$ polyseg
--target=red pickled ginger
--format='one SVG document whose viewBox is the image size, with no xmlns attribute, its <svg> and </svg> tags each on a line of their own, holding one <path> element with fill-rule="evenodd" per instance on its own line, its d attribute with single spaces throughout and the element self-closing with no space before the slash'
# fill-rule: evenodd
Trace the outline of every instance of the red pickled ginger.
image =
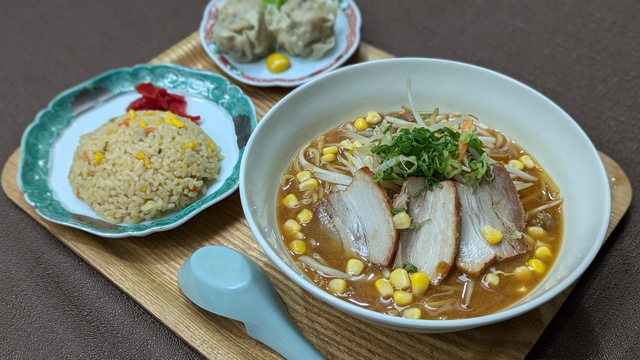
<svg viewBox="0 0 640 360">
<path fill-rule="evenodd" d="M 154 86 L 152 83 L 141 83 L 136 86 L 136 91 L 143 96 L 130 103 L 126 110 L 135 110 L 153 110 L 170 111 L 179 116 L 191 119 L 193 121 L 198 121 L 201 116 L 191 116 L 186 113 L 186 101 L 184 97 L 179 95 L 169 93 L 166 89 Z"/>
</svg>

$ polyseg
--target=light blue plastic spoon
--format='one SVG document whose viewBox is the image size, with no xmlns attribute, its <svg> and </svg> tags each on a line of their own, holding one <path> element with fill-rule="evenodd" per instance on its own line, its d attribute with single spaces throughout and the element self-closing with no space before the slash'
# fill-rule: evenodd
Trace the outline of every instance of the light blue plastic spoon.
<svg viewBox="0 0 640 360">
<path fill-rule="evenodd" d="M 194 303 L 200 307 L 215 314 L 243 322 L 250 336 L 267 345 L 288 359 L 323 359 L 323 357 L 311 343 L 301 334 L 292 322 L 272 283 L 262 268 L 253 261 L 242 254 L 230 248 L 222 246 L 208 246 L 199 249 L 188 258 L 178 271 L 178 283 L 183 293 Z"/>
</svg>

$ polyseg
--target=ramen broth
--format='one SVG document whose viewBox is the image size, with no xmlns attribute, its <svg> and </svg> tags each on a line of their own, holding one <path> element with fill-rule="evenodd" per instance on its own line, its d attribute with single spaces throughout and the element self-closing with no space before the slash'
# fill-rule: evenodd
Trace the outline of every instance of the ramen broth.
<svg viewBox="0 0 640 360">
<path fill-rule="evenodd" d="M 276 206 L 281 238 L 304 274 L 315 284 L 329 293 L 358 306 L 394 316 L 416 317 L 424 319 L 455 319 L 473 317 L 494 313 L 517 302 L 537 286 L 555 261 L 560 248 L 563 230 L 562 201 L 556 186 L 534 157 L 501 133 L 483 125 L 472 116 L 454 113 L 440 114 L 435 110 L 436 123 L 451 121 L 451 128 L 460 130 L 460 119 L 471 119 L 489 157 L 498 162 L 519 168 L 530 177 L 513 176 L 525 214 L 525 227 L 520 235 L 532 245 L 530 251 L 504 261 L 492 263 L 476 276 L 469 276 L 454 267 L 440 284 L 429 286 L 423 294 L 412 296 L 410 303 L 398 305 L 393 296 L 383 296 L 374 285 L 377 279 L 388 279 L 395 267 L 372 264 L 343 246 L 340 240 L 320 222 L 313 212 L 315 203 L 332 191 L 344 189 L 345 185 L 315 178 L 317 182 L 311 181 L 312 186 L 301 191 L 298 186 L 307 179 L 296 177 L 310 168 L 300 161 L 298 154 L 282 177 Z M 336 151 L 322 151 L 337 146 L 339 155 L 352 152 L 351 145 L 360 143 L 372 134 L 382 132 L 381 127 L 398 127 L 385 119 L 393 119 L 402 126 L 408 125 L 395 119 L 400 119 L 408 123 L 415 123 L 415 118 L 408 108 L 397 112 L 380 114 L 379 124 L 368 124 L 366 129 L 354 119 L 316 138 L 303 151 L 304 160 L 316 167 L 351 176 L 349 167 L 323 154 Z M 341 277 L 325 269 L 334 269 L 345 274 L 350 259 L 358 259 L 365 265 L 359 276 L 345 279 L 343 287 L 337 291 L 330 281 Z M 385 188 L 390 199 L 399 191 L 399 184 L 387 183 Z M 302 256 L 309 257 L 324 266 L 319 269 L 300 260 Z M 434 113 L 420 113 L 425 120 L 434 120 Z M 406 309 L 420 309 L 412 313 Z M 287 202 L 294 197 L 298 201 Z M 311 170 L 312 175 L 319 174 Z"/>
</svg>

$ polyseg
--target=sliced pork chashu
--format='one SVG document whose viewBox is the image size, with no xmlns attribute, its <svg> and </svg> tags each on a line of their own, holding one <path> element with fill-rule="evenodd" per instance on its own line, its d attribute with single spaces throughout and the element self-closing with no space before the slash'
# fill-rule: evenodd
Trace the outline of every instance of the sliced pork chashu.
<svg viewBox="0 0 640 360">
<path fill-rule="evenodd" d="M 322 224 L 337 234 L 345 250 L 349 250 L 354 252 L 370 262 L 387 266 L 392 263 L 397 248 L 398 232 L 393 223 L 391 205 L 387 195 L 380 184 L 372 180 L 374 174 L 367 168 L 362 168 L 355 172 L 353 179 L 345 190 L 333 192 L 316 203 L 314 210 Z"/>
<path fill-rule="evenodd" d="M 432 285 L 438 285 L 448 274 L 455 262 L 455 258 L 457 253 L 460 227 L 460 205 L 453 181 L 443 181 L 431 191 L 424 189 L 417 194 L 415 193 L 425 186 L 425 179 L 418 177 L 409 177 L 405 182 L 401 191 L 393 202 L 394 208 L 407 208 L 407 214 L 412 218 L 412 228 L 401 230 L 395 260 L 395 267 L 402 267 L 405 261 L 410 262 L 420 271 L 428 275 Z"/>
<path fill-rule="evenodd" d="M 513 238 L 512 235 L 518 231 L 522 231 L 525 224 L 525 214 L 515 186 L 512 181 L 507 170 L 501 165 L 495 164 L 492 168 L 493 180 L 483 180 L 476 189 L 456 183 L 461 207 L 461 222 L 459 247 L 456 262 L 457 268 L 471 276 L 477 275 L 493 262 L 510 258 L 529 251 L 532 245 L 523 238 Z M 503 233 L 502 239 L 499 243 L 492 245 L 485 240 L 482 234 L 482 229 L 489 224 Z"/>
</svg>

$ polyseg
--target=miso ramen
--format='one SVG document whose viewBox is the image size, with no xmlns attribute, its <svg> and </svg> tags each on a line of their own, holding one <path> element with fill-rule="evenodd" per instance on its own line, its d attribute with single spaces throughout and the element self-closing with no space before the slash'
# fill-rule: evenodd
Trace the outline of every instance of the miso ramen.
<svg viewBox="0 0 640 360">
<path fill-rule="evenodd" d="M 428 319 L 455 319 L 473 317 L 494 313 L 515 303 L 538 285 L 555 261 L 560 248 L 563 230 L 562 201 L 559 190 L 535 157 L 498 130 L 488 127 L 471 114 L 440 112 L 438 108 L 428 112 L 420 112 L 400 105 L 397 111 L 382 113 L 371 111 L 323 134 L 300 148 L 281 178 L 276 207 L 282 240 L 304 274 L 326 292 L 358 306 L 394 316 Z"/>
</svg>

